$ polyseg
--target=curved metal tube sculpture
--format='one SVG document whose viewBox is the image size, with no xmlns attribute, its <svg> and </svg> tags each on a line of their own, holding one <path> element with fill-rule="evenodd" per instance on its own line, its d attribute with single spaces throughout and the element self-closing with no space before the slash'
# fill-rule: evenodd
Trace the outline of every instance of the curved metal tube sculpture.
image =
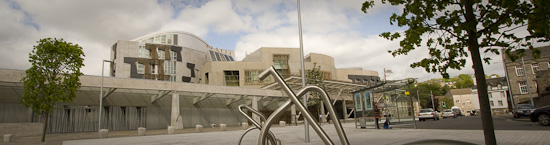
<svg viewBox="0 0 550 145">
<path fill-rule="evenodd" d="M 243 107 L 249 110 L 253 113 L 257 115 L 262 119 L 260 120 L 266 120 L 266 119 L 265 115 L 258 111 L 250 107 L 243 104 L 238 106 L 238 111 L 245 116 L 248 120 L 252 122 L 252 124 L 256 127 L 252 127 L 246 130 L 243 134 L 239 140 L 238 144 L 240 145 L 242 141 L 242 140 L 247 133 L 255 129 L 263 130 L 262 129 L 261 124 L 257 122 L 249 116 L 243 111 Z M 274 145 L 281 145 L 280 140 L 276 139 L 274 135 L 270 130 L 269 133 L 268 140 Z"/>
<path fill-rule="evenodd" d="M 251 119 L 250 117 L 243 112 L 240 112 L 243 114 L 250 120 L 255 124 L 260 131 L 260 135 L 259 139 L 258 144 L 263 145 L 267 143 L 266 140 L 267 139 L 271 141 L 276 140 L 273 134 L 269 130 L 273 123 L 275 123 L 275 119 L 282 115 L 292 104 L 296 105 L 299 111 L 303 112 L 305 119 L 310 122 L 315 122 L 311 114 L 299 100 L 298 97 L 304 96 L 307 92 L 311 91 L 315 91 L 320 93 L 323 101 L 327 107 L 330 114 L 336 114 L 327 94 L 324 90 L 319 87 L 315 86 L 307 86 L 299 90 L 297 95 L 293 92 L 276 71 L 272 66 L 259 74 L 259 78 L 262 80 L 269 76 L 269 75 L 273 75 L 275 79 L 282 87 L 289 97 L 289 100 L 283 103 L 279 108 L 274 111 L 272 115 L 268 117 L 265 123 L 260 127 L 258 127 L 259 124 Z M 336 115 L 330 115 L 339 137 L 342 144 L 345 145 L 349 145 L 349 142 L 340 122 Z M 312 128 L 313 128 L 325 144 L 333 145 L 334 144 L 323 129 L 316 123 L 311 123 Z M 255 110 L 250 108 L 249 110 L 262 117 L 261 113 Z M 262 118 L 265 119 L 265 117 Z"/>
</svg>

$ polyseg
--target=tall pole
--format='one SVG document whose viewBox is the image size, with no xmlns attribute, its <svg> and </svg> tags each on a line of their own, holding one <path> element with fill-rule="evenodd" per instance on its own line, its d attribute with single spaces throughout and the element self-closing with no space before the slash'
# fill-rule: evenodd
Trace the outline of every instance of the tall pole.
<svg viewBox="0 0 550 145">
<path fill-rule="evenodd" d="M 529 83 L 530 83 L 528 75 L 526 71 L 526 70 L 523 57 L 522 58 L 522 65 L 524 73 L 525 79 L 527 80 L 525 80 L 527 87 L 528 94 L 530 99 L 530 103 L 533 107 L 534 105 L 534 104 L 532 96 L 530 89 L 530 87 Z"/>
<path fill-rule="evenodd" d="M 301 17 L 300 4 L 300 0 L 297 0 L 298 19 L 299 31 L 299 36 L 300 50 L 301 54 L 300 52 L 301 69 L 302 69 L 301 73 L 302 77 L 302 87 L 303 89 L 306 85 L 305 74 L 304 56 L 303 45 L 302 32 Z M 308 143 L 310 142 L 309 133 L 309 125 L 307 120 L 305 118 L 304 120 L 305 136 L 304 138 L 306 143 Z M 307 95 L 304 95 L 303 98 L 303 104 L 307 110 Z M 305 113 L 304 111 L 303 113 Z"/>
<path fill-rule="evenodd" d="M 430 91 L 430 96 L 432 104 L 432 108 L 435 112 L 434 98 L 434 97 L 431 90 Z"/>
<path fill-rule="evenodd" d="M 420 109 L 420 103 L 419 94 L 419 90 L 417 90 L 417 99 L 418 103 L 417 101 L 418 105 L 418 109 Z"/>
<path fill-rule="evenodd" d="M 513 97 L 512 91 L 511 90 L 511 86 L 509 78 L 508 70 L 506 66 L 505 60 L 503 58 L 502 65 L 503 63 L 503 67 L 505 70 L 505 75 L 507 82 L 508 93 L 506 95 L 510 94 L 509 95 L 510 99 L 511 97 L 511 102 L 512 108 L 515 108 L 515 103 L 514 103 L 515 101 Z M 502 51 L 504 51 L 503 49 Z M 504 55 L 504 52 L 503 53 Z"/>
<path fill-rule="evenodd" d="M 103 94 L 103 90 L 104 74 L 104 63 L 107 62 L 113 62 L 108 60 L 103 60 L 102 63 L 101 79 L 100 92 L 99 101 L 100 105 L 99 103 L 99 108 L 98 125 L 98 136 L 100 136 L 99 131 L 101 130 L 102 112 L 103 104 L 102 106 Z"/>
</svg>

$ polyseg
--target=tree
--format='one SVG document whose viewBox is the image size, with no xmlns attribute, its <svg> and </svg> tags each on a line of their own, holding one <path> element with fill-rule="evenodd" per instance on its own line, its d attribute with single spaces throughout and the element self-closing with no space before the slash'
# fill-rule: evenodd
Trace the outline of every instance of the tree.
<svg viewBox="0 0 550 145">
<path fill-rule="evenodd" d="M 34 113 L 43 115 L 43 123 L 44 123 L 41 141 L 44 142 L 49 116 L 55 108 L 55 104 L 59 102 L 72 102 L 72 99 L 76 97 L 75 93 L 80 86 L 79 76 L 83 75 L 80 71 L 80 67 L 84 66 L 83 61 L 84 54 L 81 47 L 77 44 L 67 43 L 63 39 L 51 38 L 40 39 L 29 55 L 29 62 L 33 65 L 28 69 L 26 71 L 26 76 L 22 78 L 22 80 L 24 87 L 24 94 L 21 102 L 27 107 L 31 107 Z"/>
<path fill-rule="evenodd" d="M 318 63 L 314 62 L 314 65 L 312 69 L 306 71 L 306 84 L 311 85 L 315 85 L 323 89 L 324 91 L 326 88 L 326 86 L 324 84 L 324 83 L 321 71 L 320 72 L 321 67 L 316 65 Z M 325 107 L 320 104 L 322 104 L 322 100 L 319 93 L 317 92 L 310 92 L 309 95 L 310 96 L 308 100 L 308 106 L 316 107 L 318 109 L 316 110 L 321 110 L 320 107 Z"/>
<path fill-rule="evenodd" d="M 450 89 L 449 87 L 443 86 L 442 87 L 440 83 L 429 81 L 420 83 L 416 84 L 412 84 L 409 88 L 409 92 L 415 97 L 418 89 L 418 95 L 420 106 L 424 108 L 431 108 L 432 104 L 431 103 L 430 92 L 435 96 L 442 96 L 446 94 Z"/>
<path fill-rule="evenodd" d="M 469 88 L 474 86 L 473 80 L 471 76 L 467 74 L 460 74 L 459 76 L 451 78 L 451 82 L 454 82 L 454 87 L 458 89 L 463 88 Z"/>
<path fill-rule="evenodd" d="M 446 69 L 462 69 L 466 63 L 466 58 L 470 55 L 473 63 L 478 90 L 478 97 L 480 101 L 483 128 L 485 137 L 485 143 L 491 145 L 496 143 L 489 103 L 482 59 L 479 51 L 499 54 L 499 49 L 503 49 L 510 59 L 514 60 L 521 56 L 526 48 L 531 49 L 536 58 L 539 52 L 532 46 L 532 41 L 543 42 L 548 42 L 550 37 L 550 4 L 543 0 L 435 0 L 431 1 L 413 0 L 381 0 L 383 4 L 389 3 L 394 6 L 404 6 L 400 15 L 394 13 L 390 18 L 390 25 L 396 24 L 401 27 L 405 26 L 409 27 L 403 32 L 384 32 L 380 36 L 390 40 L 399 39 L 404 36 L 400 41 L 400 48 L 388 51 L 394 56 L 401 55 L 406 55 L 417 47 L 427 46 L 430 57 L 411 64 L 411 68 L 422 67 L 428 72 L 439 72 L 445 78 L 449 77 Z M 374 7 L 374 1 L 365 1 L 362 6 L 362 11 L 367 13 L 367 9 Z M 526 37 L 514 31 L 525 26 L 529 33 Z M 484 57 L 483 61 L 489 63 L 490 57 Z M 518 53 L 510 53 L 516 48 Z M 425 42 L 423 37 L 427 37 Z M 470 53 L 468 56 L 467 49 Z"/>
</svg>

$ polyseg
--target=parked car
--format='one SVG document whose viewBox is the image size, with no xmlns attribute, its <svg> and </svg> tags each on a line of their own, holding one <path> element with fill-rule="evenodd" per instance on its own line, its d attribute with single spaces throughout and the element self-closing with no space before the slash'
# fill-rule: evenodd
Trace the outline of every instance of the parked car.
<svg viewBox="0 0 550 145">
<path fill-rule="evenodd" d="M 513 112 L 513 117 L 515 118 L 519 118 L 523 116 L 529 116 L 531 113 L 535 108 L 530 104 L 517 104 L 514 109 Z"/>
<path fill-rule="evenodd" d="M 450 109 L 447 109 L 443 110 L 442 116 L 444 120 L 445 119 L 448 117 L 450 117 L 457 118 L 458 114 L 457 114 Z"/>
<path fill-rule="evenodd" d="M 550 106 L 546 106 L 544 107 L 536 108 L 530 115 L 530 120 L 533 122 L 537 122 L 541 125 L 546 126 L 550 125 Z"/>
<path fill-rule="evenodd" d="M 434 109 L 428 108 L 426 109 L 421 109 L 418 116 L 419 116 L 419 120 L 421 121 L 425 121 L 426 119 L 430 119 L 439 120 L 439 116 L 438 112 L 433 110 Z"/>
</svg>

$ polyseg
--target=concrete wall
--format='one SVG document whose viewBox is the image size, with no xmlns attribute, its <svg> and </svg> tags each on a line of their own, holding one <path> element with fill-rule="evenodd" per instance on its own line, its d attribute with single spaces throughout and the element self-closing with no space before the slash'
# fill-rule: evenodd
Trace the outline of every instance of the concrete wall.
<svg viewBox="0 0 550 145">
<path fill-rule="evenodd" d="M 0 123 L 0 135 L 11 134 L 16 136 L 40 135 L 41 134 L 42 134 L 43 127 L 43 123 Z"/>
</svg>

